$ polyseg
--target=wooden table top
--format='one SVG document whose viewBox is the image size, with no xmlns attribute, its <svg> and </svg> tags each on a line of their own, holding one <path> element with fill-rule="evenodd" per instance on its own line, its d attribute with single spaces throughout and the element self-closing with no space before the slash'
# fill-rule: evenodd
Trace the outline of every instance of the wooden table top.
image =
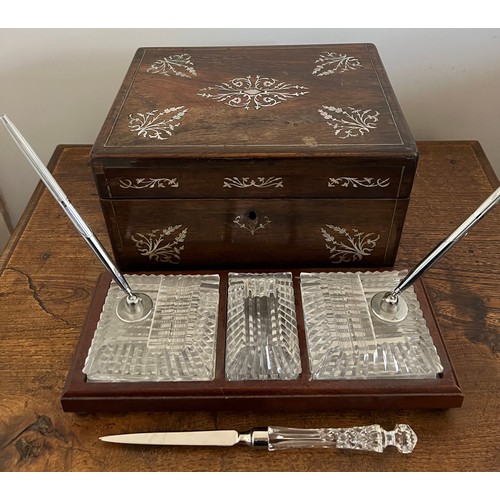
<svg viewBox="0 0 500 500">
<path fill-rule="evenodd" d="M 48 192 L 39 186 L 0 260 L 0 471 L 500 471 L 500 381 L 499 374 L 500 322 L 500 209 L 495 209 L 423 277 L 465 399 L 462 407 L 445 411 L 404 410 L 351 411 L 314 413 L 190 412 L 103 414 L 76 414 L 63 412 L 59 400 L 97 279 L 103 268 Z M 410 268 L 459 225 L 499 184 L 479 144 L 475 141 L 419 142 L 420 159 L 396 267 Z M 402 455 L 392 448 L 381 454 L 335 450 L 294 450 L 278 452 L 264 452 L 247 448 L 207 448 L 129 447 L 99 442 L 99 435 L 160 430 L 246 429 L 257 426 L 278 425 L 293 427 L 344 427 L 374 423 L 391 430 L 396 423 L 407 423 L 416 431 L 419 441 L 412 455 Z M 73 204 L 106 247 L 110 247 L 93 180 L 87 161 L 90 145 L 64 145 L 57 148 L 49 165 Z"/>
</svg>

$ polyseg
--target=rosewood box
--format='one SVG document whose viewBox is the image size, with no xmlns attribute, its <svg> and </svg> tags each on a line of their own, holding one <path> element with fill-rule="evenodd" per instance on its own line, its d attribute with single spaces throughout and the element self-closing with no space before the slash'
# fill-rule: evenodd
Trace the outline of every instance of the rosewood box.
<svg viewBox="0 0 500 500">
<path fill-rule="evenodd" d="M 396 257 L 419 154 L 375 47 L 370 44 L 181 48 L 139 48 L 93 147 L 90 159 L 116 262 L 123 271 L 153 271 L 202 268 L 345 267 L 392 266 Z"/>
</svg>

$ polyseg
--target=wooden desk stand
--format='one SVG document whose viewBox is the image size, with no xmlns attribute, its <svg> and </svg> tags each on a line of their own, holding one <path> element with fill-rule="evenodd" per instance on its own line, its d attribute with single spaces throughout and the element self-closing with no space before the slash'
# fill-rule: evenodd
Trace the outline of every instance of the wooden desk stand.
<svg viewBox="0 0 500 500">
<path fill-rule="evenodd" d="M 417 282 L 415 289 L 425 319 L 444 369 L 442 374 L 434 379 L 312 380 L 308 363 L 299 281 L 300 270 L 292 270 L 302 366 L 302 372 L 298 380 L 276 381 L 227 381 L 224 374 L 225 335 L 226 329 L 227 271 L 220 272 L 221 282 L 216 357 L 216 372 L 214 380 L 205 382 L 87 382 L 82 369 L 97 326 L 110 283 L 110 277 L 104 273 L 99 279 L 87 319 L 84 326 L 69 373 L 61 400 L 63 409 L 69 412 L 118 412 L 141 411 L 197 410 L 214 411 L 220 410 L 287 411 L 320 411 L 343 409 L 430 408 L 448 408 L 461 406 L 463 397 L 423 283 Z"/>
</svg>

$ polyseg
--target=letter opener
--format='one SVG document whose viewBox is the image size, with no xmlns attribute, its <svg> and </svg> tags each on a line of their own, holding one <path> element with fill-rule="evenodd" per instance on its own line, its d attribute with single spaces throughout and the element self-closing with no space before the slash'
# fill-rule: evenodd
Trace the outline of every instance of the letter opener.
<svg viewBox="0 0 500 500">
<path fill-rule="evenodd" d="M 100 437 L 101 441 L 123 444 L 177 446 L 207 446 L 230 447 L 236 445 L 245 445 L 260 448 L 266 448 L 270 451 L 298 448 L 333 448 L 372 451 L 382 453 L 387 446 L 395 446 L 399 452 L 407 454 L 412 452 L 417 442 L 417 436 L 410 426 L 405 424 L 399 424 L 391 431 L 386 431 L 379 425 L 373 425 L 356 427 L 311 429 L 293 428 L 279 426 L 259 427 L 246 432 L 240 432 L 233 430 L 189 431 L 179 432 L 155 432 L 112 435 Z"/>
</svg>

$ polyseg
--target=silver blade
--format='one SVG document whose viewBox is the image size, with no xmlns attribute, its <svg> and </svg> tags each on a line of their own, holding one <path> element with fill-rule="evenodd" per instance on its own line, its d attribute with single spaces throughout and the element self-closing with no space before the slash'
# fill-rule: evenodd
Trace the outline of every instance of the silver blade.
<svg viewBox="0 0 500 500">
<path fill-rule="evenodd" d="M 156 445 L 161 445 L 176 446 L 180 445 L 193 446 L 233 446 L 239 442 L 239 433 L 234 430 L 215 430 L 211 431 L 166 432 L 125 434 L 104 436 L 99 438 L 102 441 L 125 444 Z"/>
</svg>

